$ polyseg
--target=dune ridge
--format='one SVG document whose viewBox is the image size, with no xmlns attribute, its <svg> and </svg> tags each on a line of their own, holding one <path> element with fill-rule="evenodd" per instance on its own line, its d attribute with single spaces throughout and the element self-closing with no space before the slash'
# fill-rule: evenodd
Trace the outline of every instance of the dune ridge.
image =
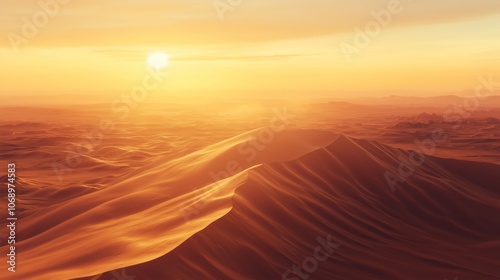
<svg viewBox="0 0 500 280">
<path fill-rule="evenodd" d="M 399 156 L 409 156 L 410 152 L 373 142 L 341 136 L 329 145 L 306 154 L 296 160 L 264 164 L 249 171 L 247 180 L 235 190 L 230 211 L 160 258 L 125 268 L 126 274 L 147 279 L 303 279 L 308 276 L 314 279 L 443 279 L 455 277 L 462 279 L 499 279 L 500 219 L 491 213 L 500 212 L 500 178 L 496 175 L 500 170 L 498 165 L 431 157 L 393 193 L 388 186 L 383 175 L 385 171 L 397 168 Z M 319 237 L 329 237 L 340 245 L 312 274 L 302 269 L 301 274 L 287 273 L 292 267 L 313 254 Z M 113 274 L 109 272 L 96 276 L 92 279 L 109 279 Z"/>
<path fill-rule="evenodd" d="M 19 232 L 17 250 L 23 254 L 23 269 L 15 273 L 14 279 L 67 279 L 97 274 L 114 269 L 148 261 L 165 254 L 205 227 L 225 214 L 230 210 L 232 194 L 235 188 L 244 182 L 248 170 L 266 162 L 289 160 L 331 143 L 337 136 L 331 133 L 312 130 L 274 132 L 273 140 L 265 145 L 266 152 L 256 150 L 254 159 L 248 161 L 248 155 L 240 152 L 242 147 L 249 150 L 249 143 L 257 138 L 263 130 L 254 130 L 179 158 L 171 159 L 167 157 L 163 163 L 155 162 L 120 178 L 113 179 L 109 187 L 47 207 L 19 220 L 23 227 Z M 227 162 L 239 160 L 238 168 L 227 173 Z M 195 204 L 196 215 L 186 217 L 185 213 L 190 211 Z M 88 275 L 80 275 L 83 271 Z"/>
<path fill-rule="evenodd" d="M 257 129 L 178 157 L 166 156 L 124 176 L 110 179 L 110 186 L 56 204 L 22 218 L 18 249 L 22 254 L 22 267 L 13 279 L 113 279 L 117 270 L 124 268 L 127 274 L 146 279 L 300 279 L 310 275 L 314 279 L 443 279 L 459 275 L 465 279 L 495 279 L 499 277 L 500 218 L 489 214 L 500 212 L 500 166 L 494 164 L 430 157 L 392 193 L 384 177 L 385 170 L 396 172 L 401 158 L 409 157 L 410 152 L 374 142 L 318 130 L 292 130 L 276 131 L 265 142 L 260 138 L 267 129 Z M 299 264 L 314 252 L 320 238 L 339 244 L 313 272 L 293 272 L 293 265 Z"/>
</svg>

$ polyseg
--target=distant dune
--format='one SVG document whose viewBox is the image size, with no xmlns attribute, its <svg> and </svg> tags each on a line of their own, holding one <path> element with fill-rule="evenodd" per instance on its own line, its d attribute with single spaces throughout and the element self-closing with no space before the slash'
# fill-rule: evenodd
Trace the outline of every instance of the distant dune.
<svg viewBox="0 0 500 280">
<path fill-rule="evenodd" d="M 467 99 L 474 98 L 476 91 L 466 91 L 462 96 L 453 95 L 449 95 L 426 97 L 403 96 L 393 95 L 387 97 L 377 98 L 369 98 L 349 99 L 349 101 L 358 104 L 381 105 L 404 106 L 414 107 L 425 106 L 443 107 L 457 104 L 461 104 Z M 493 107 L 497 108 L 500 107 L 500 96 L 496 95 L 492 95 L 484 98 L 485 102 L 480 102 L 480 107 Z"/>
<path fill-rule="evenodd" d="M 140 279 L 279 279 L 296 263 L 313 254 L 319 237 L 334 240 L 337 245 L 326 261 L 319 263 L 313 279 L 409 279 L 442 279 L 451 275 L 459 275 L 467 279 L 494 279 L 500 277 L 498 270 L 500 219 L 491 213 L 500 212 L 499 165 L 442 159 L 431 157 L 392 193 L 383 175 L 386 170 L 397 171 L 400 156 L 408 156 L 408 152 L 373 142 L 355 139 L 316 130 L 288 130 L 272 133 L 267 142 L 257 146 L 250 144 L 270 130 L 251 131 L 177 158 L 156 162 L 113 180 L 107 188 L 73 198 L 23 218 L 18 247 L 22 255 L 23 266 L 13 279 L 66 279 L 95 275 L 94 279 L 112 280 L 114 270 L 125 267 L 128 275 L 140 275 Z M 295 279 L 293 274 L 287 273 L 285 279 Z"/>
</svg>

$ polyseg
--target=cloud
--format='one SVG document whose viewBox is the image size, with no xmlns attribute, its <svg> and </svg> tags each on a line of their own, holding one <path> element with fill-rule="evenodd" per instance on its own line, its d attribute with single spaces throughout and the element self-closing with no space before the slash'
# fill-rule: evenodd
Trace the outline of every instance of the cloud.
<svg viewBox="0 0 500 280">
<path fill-rule="evenodd" d="M 292 40 L 351 32 L 357 27 L 363 27 L 371 18 L 371 12 L 385 8 L 390 0 L 365 0 L 359 1 L 319 0 L 313 1 L 299 0 L 291 2 L 282 0 L 270 1 L 244 0 L 243 4 L 226 13 L 225 21 L 220 21 L 211 1 L 178 0 L 168 1 L 149 0 L 145 1 L 91 0 L 87 1 L 74 1 L 61 8 L 61 12 L 29 43 L 36 47 L 131 46 L 166 45 L 170 46 L 221 45 L 240 45 Z M 400 15 L 395 16 L 389 28 L 403 28 L 409 26 L 435 24 L 446 22 L 459 22 L 485 16 L 500 14 L 500 0 L 459 1 L 451 0 L 421 0 L 417 1 L 401 0 L 404 10 Z M 16 1 L 4 3 L 0 15 L 0 33 L 20 32 L 22 27 L 22 17 L 31 17 L 35 11 L 40 9 L 35 2 Z M 0 47 L 10 47 L 6 36 L 1 36 Z"/>
<path fill-rule="evenodd" d="M 270 55 L 249 55 L 229 56 L 213 55 L 179 56 L 174 55 L 170 60 L 177 61 L 262 61 L 275 60 L 295 58 L 302 57 L 306 57 L 318 55 L 324 55 L 322 54 L 274 54 Z M 113 58 L 133 60 L 137 58 L 143 58 L 145 53 L 148 51 L 142 50 L 136 50 L 114 49 L 103 49 L 101 50 L 96 50 L 93 52 L 100 54 Z"/>
</svg>

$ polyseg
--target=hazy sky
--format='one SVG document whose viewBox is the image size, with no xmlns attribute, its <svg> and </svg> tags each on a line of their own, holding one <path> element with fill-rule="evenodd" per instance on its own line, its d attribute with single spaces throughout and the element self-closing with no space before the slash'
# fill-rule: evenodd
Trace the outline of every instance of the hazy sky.
<svg viewBox="0 0 500 280">
<path fill-rule="evenodd" d="M 479 75 L 499 74 L 500 54 L 500 0 L 459 1 L 455 0 L 407 0 L 403 1 L 369 0 L 348 1 L 332 0 L 218 0 L 218 3 L 236 3 L 231 9 L 219 15 L 212 0 L 58 0 L 68 4 L 57 4 L 44 23 L 44 10 L 39 3 L 57 3 L 56 0 L 24 0 L 20 1 L 2 1 L 0 11 L 0 72 L 2 91 L 33 90 L 37 91 L 74 90 L 127 90 L 139 82 L 146 73 L 146 58 L 149 52 L 161 51 L 171 55 L 168 78 L 159 89 L 174 92 L 189 90 L 202 90 L 206 92 L 256 90 L 284 93 L 291 90 L 298 92 L 347 90 L 380 92 L 387 89 L 447 91 L 458 91 L 475 87 Z M 368 23 L 372 33 L 356 44 L 357 27 L 364 31 Z M 379 25 L 375 24 L 373 13 L 388 9 L 392 11 L 380 12 L 383 19 Z M 35 17 L 37 32 L 27 27 L 26 19 L 32 23 Z M 352 54 L 348 60 L 342 48 L 346 49 Z"/>
</svg>

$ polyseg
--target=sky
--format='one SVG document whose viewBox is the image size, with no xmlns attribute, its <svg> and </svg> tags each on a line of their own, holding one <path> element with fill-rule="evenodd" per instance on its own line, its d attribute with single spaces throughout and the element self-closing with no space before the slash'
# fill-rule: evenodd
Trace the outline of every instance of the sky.
<svg viewBox="0 0 500 280">
<path fill-rule="evenodd" d="M 461 92 L 476 87 L 479 76 L 498 75 L 500 59 L 500 0 L 457 1 L 453 0 L 366 0 L 350 1 L 328 0 L 121 0 L 25 0 L 21 1 L 2 1 L 0 12 L 0 66 L 1 94 L 63 92 L 99 92 L 129 90 L 142 80 L 148 71 L 147 58 L 151 52 L 161 52 L 169 55 L 168 77 L 156 90 L 182 95 L 215 95 L 221 93 L 240 95 L 259 93 L 279 97 L 317 93 L 330 94 L 334 97 L 358 96 L 376 96 L 396 92 L 418 94 Z"/>
</svg>

